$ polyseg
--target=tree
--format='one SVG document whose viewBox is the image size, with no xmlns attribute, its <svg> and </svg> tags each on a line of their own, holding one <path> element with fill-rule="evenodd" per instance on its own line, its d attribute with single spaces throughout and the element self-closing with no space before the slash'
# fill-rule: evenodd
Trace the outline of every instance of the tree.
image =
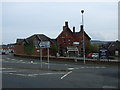
<svg viewBox="0 0 120 90">
<path fill-rule="evenodd" d="M 51 50 L 53 55 L 56 56 L 56 54 L 58 51 L 59 50 L 57 44 L 55 44 L 51 46 Z"/>
<path fill-rule="evenodd" d="M 27 44 L 28 43 L 24 44 L 24 52 L 29 55 L 32 55 L 33 54 L 35 50 L 34 45 L 33 43 Z"/>
<path fill-rule="evenodd" d="M 99 45 L 95 44 L 88 44 L 86 47 L 86 54 L 88 54 L 92 52 L 96 53 L 99 52 Z"/>
</svg>

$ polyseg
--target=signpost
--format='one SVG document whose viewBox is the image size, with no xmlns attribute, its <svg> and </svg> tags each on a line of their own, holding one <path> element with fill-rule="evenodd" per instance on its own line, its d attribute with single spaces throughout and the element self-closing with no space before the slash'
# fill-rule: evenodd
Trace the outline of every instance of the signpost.
<svg viewBox="0 0 120 90">
<path fill-rule="evenodd" d="M 48 41 L 41 41 L 39 45 L 40 47 L 40 54 L 41 66 L 42 69 L 42 48 L 47 48 L 48 58 L 48 70 L 49 68 L 49 54 L 50 42 Z"/>
<path fill-rule="evenodd" d="M 101 58 L 105 59 L 103 58 L 108 58 L 108 51 L 105 49 L 101 49 L 99 53 L 99 57 L 101 60 Z"/>
<path fill-rule="evenodd" d="M 84 65 L 85 63 L 85 39 L 84 34 L 84 30 L 83 25 L 84 27 L 83 16 L 84 10 L 81 10 L 82 16 L 82 28 L 81 28 L 83 31 L 83 55 Z"/>
</svg>

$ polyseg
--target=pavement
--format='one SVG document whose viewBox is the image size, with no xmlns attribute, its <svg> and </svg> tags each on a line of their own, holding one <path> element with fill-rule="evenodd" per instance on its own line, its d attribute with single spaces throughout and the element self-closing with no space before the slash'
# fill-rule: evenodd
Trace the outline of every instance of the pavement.
<svg viewBox="0 0 120 90">
<path fill-rule="evenodd" d="M 2 72 L 2 88 L 111 88 L 118 89 L 119 87 L 119 70 L 117 64 L 116 66 L 110 65 L 89 64 L 85 64 L 77 62 L 67 62 L 56 60 L 50 60 L 50 63 L 47 62 L 47 60 L 43 60 L 42 64 L 41 61 L 38 59 L 23 58 L 12 56 L 14 55 L 3 55 L 1 60 L 2 62 L 2 67 L 0 68 L 0 72 Z"/>
</svg>

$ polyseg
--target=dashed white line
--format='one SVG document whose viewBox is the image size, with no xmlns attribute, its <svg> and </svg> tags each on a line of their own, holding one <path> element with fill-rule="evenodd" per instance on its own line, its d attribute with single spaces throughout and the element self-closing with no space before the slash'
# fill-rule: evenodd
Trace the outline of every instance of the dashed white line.
<svg viewBox="0 0 120 90">
<path fill-rule="evenodd" d="M 26 76 L 30 77 L 34 77 L 40 75 L 51 75 L 62 74 L 66 74 L 64 73 L 47 73 L 35 74 L 25 74 L 15 73 L 9 72 L 11 73 L 6 73 L 12 75 L 25 76 L 26 78 Z"/>
<path fill-rule="evenodd" d="M 43 73 L 38 75 L 47 75 L 58 74 L 66 74 L 64 73 Z"/>
<path fill-rule="evenodd" d="M 1 71 L 4 72 L 18 72 L 16 71 Z"/>
<path fill-rule="evenodd" d="M 84 68 L 86 67 L 82 67 L 80 68 Z"/>
<path fill-rule="evenodd" d="M 118 87 L 112 86 L 104 86 L 101 88 L 116 88 Z"/>
<path fill-rule="evenodd" d="M 73 72 L 71 71 L 61 77 L 61 79 L 62 79 L 71 73 Z"/>
<path fill-rule="evenodd" d="M 96 68 L 94 67 L 85 67 L 88 68 Z"/>
<path fill-rule="evenodd" d="M 75 68 L 68 68 L 68 70 L 73 70 Z"/>
<path fill-rule="evenodd" d="M 1 69 L 14 69 L 12 68 L 0 68 Z"/>
</svg>

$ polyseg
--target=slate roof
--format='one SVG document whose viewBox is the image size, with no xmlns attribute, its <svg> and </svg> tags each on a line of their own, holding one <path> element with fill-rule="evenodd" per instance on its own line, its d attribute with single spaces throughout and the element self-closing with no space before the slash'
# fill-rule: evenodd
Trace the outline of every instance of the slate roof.
<svg viewBox="0 0 120 90">
<path fill-rule="evenodd" d="M 24 39 L 17 39 L 16 42 L 17 44 L 21 43 Z"/>
<path fill-rule="evenodd" d="M 23 42 L 23 41 L 27 43 L 32 43 L 34 38 L 36 37 L 41 41 L 50 41 L 51 39 L 45 35 L 43 34 L 35 34 L 25 39 L 17 39 L 17 44 L 19 44 Z"/>
</svg>

